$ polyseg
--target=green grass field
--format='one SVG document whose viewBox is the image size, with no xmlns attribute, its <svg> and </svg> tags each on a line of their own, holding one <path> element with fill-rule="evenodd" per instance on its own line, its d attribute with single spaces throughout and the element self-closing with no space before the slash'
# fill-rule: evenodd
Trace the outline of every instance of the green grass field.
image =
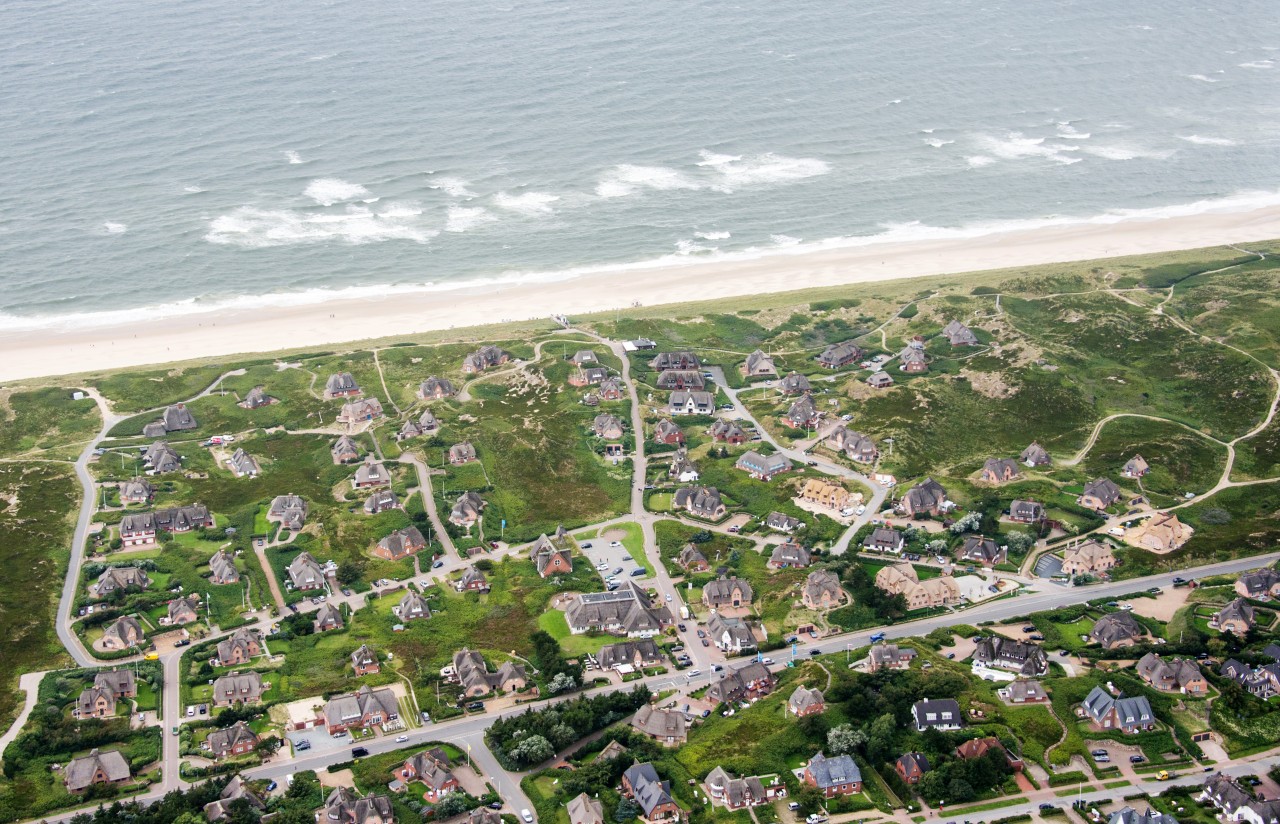
<svg viewBox="0 0 1280 824">
<path fill-rule="evenodd" d="M 80 451 L 79 447 L 95 435 L 102 422 L 97 406 L 92 399 L 72 400 L 72 389 L 63 387 L 49 387 L 25 392 L 0 390 L 0 457 L 10 457 L 32 452 L 52 452 L 56 455 L 70 458 Z"/>
</svg>

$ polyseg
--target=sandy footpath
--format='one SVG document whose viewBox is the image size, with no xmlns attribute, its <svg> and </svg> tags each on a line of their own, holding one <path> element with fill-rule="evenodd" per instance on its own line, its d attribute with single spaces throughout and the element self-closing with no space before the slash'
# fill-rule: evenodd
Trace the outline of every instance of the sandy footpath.
<svg viewBox="0 0 1280 824">
<path fill-rule="evenodd" d="M 160 363 L 191 358 L 259 353 L 497 322 L 547 317 L 557 312 L 572 315 L 671 301 L 691 301 L 922 276 L 1160 252 L 1280 238 L 1280 206 L 1258 210 L 1025 230 L 969 238 L 893 243 L 775 255 L 751 260 L 721 261 L 597 274 L 558 282 L 423 293 L 293 307 L 217 312 L 168 318 L 140 317 L 132 324 L 0 332 L 0 381 Z"/>
</svg>

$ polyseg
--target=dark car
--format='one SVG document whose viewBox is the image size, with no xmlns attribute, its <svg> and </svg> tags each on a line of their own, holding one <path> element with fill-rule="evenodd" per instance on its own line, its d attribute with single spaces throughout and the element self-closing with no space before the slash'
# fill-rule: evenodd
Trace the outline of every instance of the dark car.
<svg viewBox="0 0 1280 824">
<path fill-rule="evenodd" d="M 302 751 L 311 749 L 312 745 L 310 741 L 305 739 L 299 741 L 296 745 L 295 749 Z"/>
<path fill-rule="evenodd" d="M 359 758 L 366 757 L 370 754 L 366 747 L 356 747 L 351 750 L 352 758 Z"/>
<path fill-rule="evenodd" d="M 466 705 L 466 709 L 469 711 L 480 711 L 484 709 L 484 706 L 482 702 L 476 701 L 477 702 L 472 702 Z"/>
<path fill-rule="evenodd" d="M 687 631 L 687 627 L 684 623 L 680 623 L 676 626 L 678 626 L 678 631 L 683 632 Z"/>
<path fill-rule="evenodd" d="M 594 545 L 590 542 L 584 542 L 580 544 L 580 548 L 585 549 L 591 549 Z"/>
<path fill-rule="evenodd" d="M 808 654 L 812 657 L 816 657 L 821 654 L 821 650 L 817 649 L 810 649 Z"/>
<path fill-rule="evenodd" d="M 267 788 L 268 792 L 274 791 L 278 786 L 277 782 L 273 780 L 268 783 Z"/>
<path fill-rule="evenodd" d="M 703 637 L 702 642 L 701 642 L 704 647 L 709 647 L 710 643 L 708 639 L 704 638 Z"/>
<path fill-rule="evenodd" d="M 647 574 L 647 568 L 643 567 L 640 567 L 631 571 L 630 575 L 633 577 L 643 576 Z"/>
<path fill-rule="evenodd" d="M 176 647 L 184 647 L 190 645 L 191 641 L 190 639 L 184 639 L 177 640 L 174 645 Z"/>
<path fill-rule="evenodd" d="M 488 806 L 490 809 L 497 810 L 501 809 L 504 803 L 500 801 L 496 801 L 489 804 Z"/>
<path fill-rule="evenodd" d="M 948 653 L 946 657 L 952 660 L 956 658 L 955 653 Z"/>
<path fill-rule="evenodd" d="M 1049 803 L 1042 803 L 1038 806 L 1041 811 L 1045 811 L 1054 810 L 1055 806 Z"/>
<path fill-rule="evenodd" d="M 433 569 L 438 569 L 444 566 L 444 560 L 437 560 L 432 566 Z"/>
<path fill-rule="evenodd" d="M 1036 626 L 1028 625 L 1021 628 L 1024 633 L 1031 633 L 1036 631 Z"/>
<path fill-rule="evenodd" d="M 1145 757 L 1142 755 L 1132 755 L 1129 759 L 1131 763 L 1141 763 L 1145 761 Z"/>
</svg>

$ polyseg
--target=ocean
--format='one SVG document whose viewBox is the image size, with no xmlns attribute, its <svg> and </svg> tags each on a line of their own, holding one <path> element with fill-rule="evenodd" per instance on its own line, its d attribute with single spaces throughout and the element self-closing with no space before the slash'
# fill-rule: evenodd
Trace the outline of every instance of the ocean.
<svg viewBox="0 0 1280 824">
<path fill-rule="evenodd" d="M 7 0 L 0 11 L 0 270 L 0 329 L 147 319 L 219 306 L 253 306 L 583 275 L 642 264 L 790 253 L 812 247 L 980 234 L 1018 227 L 1119 220 L 1280 204 L 1280 18 L 1273 0 L 1213 5 L 1193 0 L 889 1 L 589 2 L 261 2 Z"/>
</svg>

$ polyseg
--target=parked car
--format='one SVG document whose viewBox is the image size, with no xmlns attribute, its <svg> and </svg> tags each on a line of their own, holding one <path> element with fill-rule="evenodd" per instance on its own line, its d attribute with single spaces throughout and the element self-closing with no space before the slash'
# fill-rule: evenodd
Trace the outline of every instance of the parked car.
<svg viewBox="0 0 1280 824">
<path fill-rule="evenodd" d="M 268 784 L 266 788 L 269 793 L 277 789 L 278 785 L 276 781 L 272 780 Z"/>
<path fill-rule="evenodd" d="M 700 629 L 696 630 L 697 637 L 701 638 L 705 638 L 706 634 L 704 630 Z"/>
<path fill-rule="evenodd" d="M 176 647 L 184 647 L 190 645 L 191 640 L 187 638 L 177 640 L 174 645 Z"/>
<path fill-rule="evenodd" d="M 527 809 L 522 809 L 520 814 L 523 821 L 527 824 L 534 824 L 535 820 L 531 812 Z"/>
<path fill-rule="evenodd" d="M 643 576 L 647 574 L 647 568 L 643 567 L 639 567 L 631 571 L 630 575 L 633 577 Z"/>
<path fill-rule="evenodd" d="M 500 801 L 491 802 L 488 806 L 491 809 L 497 810 L 502 808 L 504 802 Z"/>
<path fill-rule="evenodd" d="M 431 717 L 427 711 L 423 710 L 420 714 L 421 714 L 421 718 L 424 723 L 431 723 Z"/>
<path fill-rule="evenodd" d="M 683 632 L 687 631 L 687 627 L 684 623 L 680 623 L 676 626 L 678 626 L 678 631 Z"/>
<path fill-rule="evenodd" d="M 583 549 L 591 549 L 594 545 L 590 542 L 584 542 L 579 545 Z"/>
<path fill-rule="evenodd" d="M 311 749 L 312 745 L 309 740 L 303 739 L 297 743 L 295 749 L 301 751 L 303 751 Z"/>
<path fill-rule="evenodd" d="M 465 706 L 468 711 L 482 711 L 484 708 L 483 702 L 476 701 L 470 703 Z"/>
<path fill-rule="evenodd" d="M 1025 633 L 1031 633 L 1036 631 L 1036 627 L 1032 625 L 1022 627 L 1022 631 Z"/>
<path fill-rule="evenodd" d="M 766 665 L 771 665 L 775 662 L 770 657 L 765 657 L 761 659 L 762 663 Z"/>
<path fill-rule="evenodd" d="M 1042 811 L 1050 811 L 1056 809 L 1054 805 L 1049 803 L 1041 803 L 1038 808 Z"/>
<path fill-rule="evenodd" d="M 704 638 L 703 638 L 701 642 L 704 647 L 709 647 L 710 643 L 708 639 Z"/>
<path fill-rule="evenodd" d="M 612 574 L 615 575 L 620 575 L 623 571 L 623 567 L 619 567 L 614 569 Z"/>
<path fill-rule="evenodd" d="M 441 568 L 445 565 L 443 560 L 438 560 L 432 564 L 432 568 L 437 569 Z"/>
<path fill-rule="evenodd" d="M 1145 761 L 1145 757 L 1142 755 L 1132 755 L 1129 759 L 1131 763 L 1141 763 Z"/>
</svg>

